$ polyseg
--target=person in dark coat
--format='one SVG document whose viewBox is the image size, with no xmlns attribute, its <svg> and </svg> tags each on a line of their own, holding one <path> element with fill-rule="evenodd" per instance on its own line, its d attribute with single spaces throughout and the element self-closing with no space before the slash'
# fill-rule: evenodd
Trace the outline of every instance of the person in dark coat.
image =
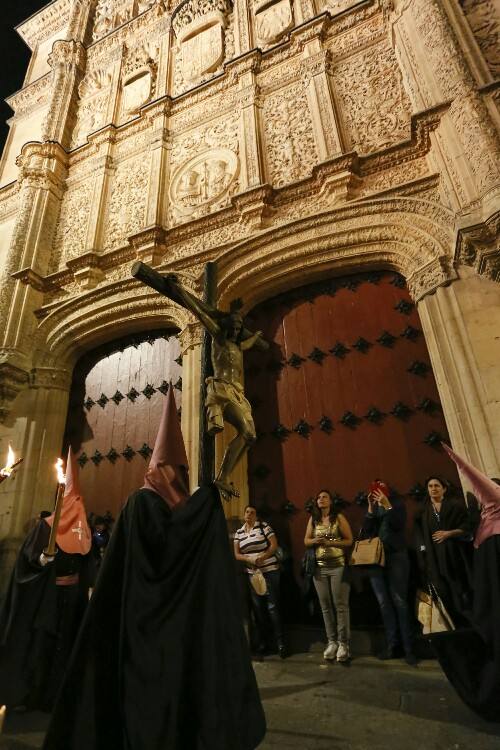
<svg viewBox="0 0 500 750">
<path fill-rule="evenodd" d="M 76 463 L 70 449 L 68 457 L 65 494 L 56 538 L 57 550 L 55 557 L 45 555 L 54 518 L 53 514 L 43 512 L 20 549 L 0 616 L 0 702 L 9 708 L 23 706 L 29 709 L 51 710 L 88 601 L 88 591 L 93 578 L 90 550 L 90 531 L 86 519 L 85 507 L 78 486 Z"/>
<path fill-rule="evenodd" d="M 143 488 L 131 494 L 115 525 L 43 746 L 44 750 L 219 750 L 255 750 L 265 735 L 265 721 L 238 606 L 238 587 L 219 491 L 212 485 L 202 487 L 189 498 L 186 457 L 172 387 L 166 407 Z"/>
<path fill-rule="evenodd" d="M 413 667 L 418 663 L 414 653 L 412 627 L 408 602 L 408 594 L 410 565 L 405 536 L 406 520 L 406 509 L 402 501 L 396 497 L 389 498 L 389 487 L 384 483 L 377 479 L 372 485 L 368 494 L 368 510 L 362 526 L 363 536 L 372 538 L 378 536 L 383 544 L 385 556 L 385 566 L 369 566 L 368 573 L 371 585 L 380 608 L 386 636 L 386 648 L 378 654 L 378 658 L 386 660 L 395 658 L 399 645 L 403 646 L 405 662 Z"/>
<path fill-rule="evenodd" d="M 474 536 L 474 598 L 472 618 L 472 627 L 431 635 L 430 639 L 441 666 L 450 682 L 466 705 L 487 721 L 500 722 L 500 487 L 486 476 L 455 453 L 447 446 L 443 446 L 470 484 L 481 508 L 479 525 Z"/>
<path fill-rule="evenodd" d="M 417 554 L 420 568 L 425 584 L 432 587 L 441 600 L 455 627 L 465 626 L 471 623 L 473 594 L 472 569 L 472 558 L 473 518 L 468 512 L 465 503 L 461 500 L 449 497 L 447 484 L 439 477 L 430 477 L 426 483 L 428 494 L 421 513 L 416 517 L 414 530 Z"/>
</svg>

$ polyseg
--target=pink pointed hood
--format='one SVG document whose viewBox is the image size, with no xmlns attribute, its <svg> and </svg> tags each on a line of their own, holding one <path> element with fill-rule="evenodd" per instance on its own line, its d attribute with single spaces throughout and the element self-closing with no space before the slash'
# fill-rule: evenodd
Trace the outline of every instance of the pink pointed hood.
<svg viewBox="0 0 500 750">
<path fill-rule="evenodd" d="M 456 464 L 462 474 L 469 482 L 471 486 L 471 490 L 477 499 L 481 506 L 481 517 L 479 525 L 475 535 L 474 545 L 477 549 L 483 541 L 494 535 L 500 535 L 500 487 L 489 478 L 453 451 L 449 446 L 442 444 L 444 449 L 450 457 Z"/>
<path fill-rule="evenodd" d="M 175 401 L 172 384 L 170 383 L 166 400 L 154 448 L 144 482 L 143 488 L 150 489 L 162 497 L 171 509 L 184 502 L 189 496 L 189 475 L 188 462 Z"/>
<path fill-rule="evenodd" d="M 56 538 L 56 542 L 59 548 L 70 554 L 87 554 L 91 547 L 91 532 L 88 524 L 85 506 L 80 491 L 78 476 L 78 467 L 70 446 L 68 452 L 66 471 L 66 482 L 62 508 Z M 54 518 L 53 514 L 44 520 L 52 527 Z"/>
</svg>

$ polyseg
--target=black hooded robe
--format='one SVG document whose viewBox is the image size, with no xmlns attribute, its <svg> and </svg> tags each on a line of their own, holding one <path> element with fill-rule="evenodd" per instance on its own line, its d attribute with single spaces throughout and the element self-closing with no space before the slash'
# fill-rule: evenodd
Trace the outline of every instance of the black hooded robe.
<svg viewBox="0 0 500 750">
<path fill-rule="evenodd" d="M 486 720 L 500 722 L 500 535 L 495 535 L 485 540 L 474 552 L 474 593 L 473 628 L 444 633 L 434 634 L 429 636 L 442 668 L 450 682 L 466 705 Z"/>
<path fill-rule="evenodd" d="M 92 568 L 89 555 L 71 554 L 58 550 L 55 561 L 43 567 L 39 564 L 39 557 L 49 542 L 50 526 L 41 519 L 32 530 L 24 542 L 18 554 L 4 603 L 0 613 L 0 703 L 11 707 L 23 705 L 31 709 L 50 710 L 60 685 L 66 664 L 88 601 L 88 590 L 92 577 Z M 56 575 L 79 574 L 78 584 L 70 586 L 56 586 Z"/>
<path fill-rule="evenodd" d="M 230 550 L 226 524 L 217 490 L 212 486 L 200 488 L 184 505 L 171 512 L 161 496 L 145 488 L 132 494 L 116 523 L 46 736 L 43 750 L 244 750 L 255 750 L 265 735 L 265 721 L 240 614 L 235 566 Z"/>
</svg>

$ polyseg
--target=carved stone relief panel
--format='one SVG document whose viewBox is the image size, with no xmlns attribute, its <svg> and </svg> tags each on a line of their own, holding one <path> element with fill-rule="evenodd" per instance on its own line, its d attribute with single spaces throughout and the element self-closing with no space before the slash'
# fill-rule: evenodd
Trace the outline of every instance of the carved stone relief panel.
<svg viewBox="0 0 500 750">
<path fill-rule="evenodd" d="M 124 121 L 137 114 L 140 108 L 153 98 L 155 92 L 158 68 L 159 44 L 155 41 L 146 40 L 131 49 L 126 49 L 124 58 L 121 91 L 121 121 Z"/>
<path fill-rule="evenodd" d="M 264 47 L 270 46 L 280 40 L 294 25 L 293 7 L 290 0 L 257 0 L 254 4 L 254 20 L 257 39 L 260 45 Z"/>
<path fill-rule="evenodd" d="M 478 44 L 483 54 L 485 60 L 494 79 L 500 78 L 500 7 L 496 0 L 460 0 L 461 7 Z"/>
<path fill-rule="evenodd" d="M 95 13 L 93 33 L 93 41 L 97 41 L 115 29 L 133 18 L 137 13 L 137 7 L 134 0 L 98 0 Z"/>
<path fill-rule="evenodd" d="M 88 135 L 106 125 L 105 118 L 112 79 L 111 69 L 105 67 L 88 70 L 78 87 L 79 99 L 76 120 L 71 143 L 71 149 L 85 143 Z"/>
<path fill-rule="evenodd" d="M 54 250 L 50 269 L 54 271 L 61 267 L 66 261 L 77 257 L 85 251 L 85 243 L 92 196 L 94 188 L 94 180 L 90 178 L 69 187 L 63 198 L 59 218 L 56 229 L 54 244 Z"/>
<path fill-rule="evenodd" d="M 172 15 L 172 25 L 176 38 L 173 87 L 175 96 L 221 72 L 223 63 L 234 56 L 234 36 L 232 6 L 231 0 L 190 0 L 180 6 L 178 11 Z"/>
<path fill-rule="evenodd" d="M 234 193 L 239 167 L 238 158 L 234 152 L 228 149 L 212 149 L 199 154 L 180 166 L 174 174 L 170 184 L 171 215 L 174 223 L 180 223 L 206 214 L 224 205 L 228 196 Z"/>
<path fill-rule="evenodd" d="M 109 249 L 126 244 L 127 237 L 143 229 L 148 192 L 149 170 L 149 161 L 143 154 L 120 163 L 117 167 L 113 178 L 107 213 L 104 241 L 104 248 Z"/>
<path fill-rule="evenodd" d="M 334 70 L 335 87 L 339 95 L 341 114 L 351 149 L 364 153 L 383 148 L 410 137 L 411 104 L 403 86 L 401 72 L 393 50 L 384 42 L 375 45 L 337 64 Z"/>
<path fill-rule="evenodd" d="M 169 192 L 170 201 L 169 224 L 174 225 L 213 212 L 228 204 L 231 197 L 239 188 L 239 112 L 235 112 L 203 128 L 193 130 L 174 140 L 171 157 L 171 176 Z"/>
<path fill-rule="evenodd" d="M 263 109 L 263 118 L 266 146 L 266 156 L 271 184 L 276 187 L 289 183 L 307 176 L 318 161 L 311 117 L 304 89 L 301 83 L 295 83 L 269 95 L 265 99 Z"/>
</svg>

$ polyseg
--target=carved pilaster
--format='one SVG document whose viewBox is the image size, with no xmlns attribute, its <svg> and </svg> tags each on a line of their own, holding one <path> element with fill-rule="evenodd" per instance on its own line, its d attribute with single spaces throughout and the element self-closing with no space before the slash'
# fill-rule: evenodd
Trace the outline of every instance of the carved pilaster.
<svg viewBox="0 0 500 750">
<path fill-rule="evenodd" d="M 253 40 L 253 33 L 250 14 L 250 3 L 245 0 L 235 0 L 234 5 L 234 11 L 236 19 L 235 28 L 235 51 L 236 55 L 244 53 L 248 51 L 254 47 Z"/>
<path fill-rule="evenodd" d="M 332 69 L 328 51 L 322 50 L 320 40 L 316 39 L 306 44 L 304 52 L 304 62 L 302 70 L 302 79 L 305 86 L 315 134 L 318 156 L 321 162 L 344 151 L 339 119 L 336 111 L 332 93 L 330 76 Z"/>
<path fill-rule="evenodd" d="M 93 3 L 88 0 L 74 0 L 69 20 L 68 27 L 67 38 L 84 43 L 87 33 Z"/>
<path fill-rule="evenodd" d="M 162 108 L 152 119 L 152 129 L 150 145 L 150 169 L 148 195 L 146 210 L 146 226 L 161 225 L 167 214 L 168 191 L 163 190 L 163 185 L 167 184 L 169 169 L 170 146 L 168 129 L 168 112 L 166 108 Z"/>
<path fill-rule="evenodd" d="M 100 154 L 97 164 L 96 173 L 94 177 L 94 182 L 88 214 L 88 221 L 87 230 L 84 248 L 85 252 L 93 252 L 102 250 L 104 225 L 103 218 L 108 197 L 111 181 L 115 170 L 112 157 L 113 147 L 113 138 L 111 137 L 101 143 L 99 148 Z"/>
<path fill-rule="evenodd" d="M 241 184 L 243 188 L 252 188 L 262 184 L 265 180 L 264 175 L 264 160 L 262 150 L 263 139 L 261 125 L 261 109 L 260 92 L 256 82 L 256 78 L 254 70 L 249 70 L 240 77 L 240 88 L 243 92 L 240 125 L 241 136 L 240 140 L 241 156 Z"/>
<path fill-rule="evenodd" d="M 42 140 L 47 141 L 56 141 L 66 148 L 70 147 L 72 121 L 74 117 L 79 84 L 85 69 L 87 52 L 85 48 L 81 42 L 60 40 L 55 42 L 49 59 L 49 63 L 52 70 L 52 97 L 44 125 L 42 129 Z"/>
</svg>

